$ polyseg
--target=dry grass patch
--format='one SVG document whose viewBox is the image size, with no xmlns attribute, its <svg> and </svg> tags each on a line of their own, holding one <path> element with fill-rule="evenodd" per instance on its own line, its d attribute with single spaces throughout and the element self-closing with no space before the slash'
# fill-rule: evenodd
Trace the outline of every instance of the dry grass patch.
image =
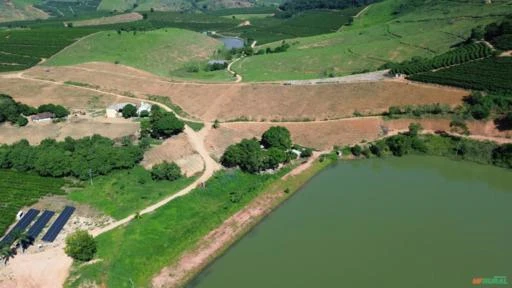
<svg viewBox="0 0 512 288">
<path fill-rule="evenodd" d="M 106 25 L 111 24 L 131 22 L 141 20 L 144 18 L 141 14 L 134 12 L 130 13 L 129 13 L 112 16 L 98 18 L 86 20 L 77 21 L 73 22 L 73 26 L 78 27 L 87 26 Z"/>
<path fill-rule="evenodd" d="M 138 97 L 148 97 L 145 95 L 160 95 L 170 97 L 173 103 L 178 105 L 191 115 L 205 121 L 228 120 L 244 117 L 255 120 L 297 120 L 312 119 L 321 120 L 352 116 L 356 111 L 365 114 L 381 113 L 391 106 L 415 105 L 438 103 L 454 106 L 460 104 L 463 97 L 469 94 L 467 91 L 439 86 L 391 81 L 357 83 L 310 85 L 250 84 L 206 84 L 169 82 L 157 77 L 151 78 L 137 75 L 129 76 L 124 72 L 108 73 L 103 66 L 100 71 L 80 66 L 76 67 L 54 67 L 48 72 L 41 69 L 33 69 L 29 72 L 32 76 L 87 83 L 100 86 L 102 90 L 119 92 L 129 91 Z"/>
<path fill-rule="evenodd" d="M 139 131 L 139 123 L 133 122 L 129 120 L 121 119 L 107 119 L 102 117 L 96 118 L 75 118 L 71 117 L 69 121 L 58 123 L 36 123 L 30 122 L 27 126 L 19 128 L 8 124 L 0 125 L 0 143 L 11 144 L 25 138 L 32 144 L 39 144 L 43 139 L 50 138 L 59 140 L 63 140 L 68 136 L 76 139 L 97 134 L 113 139 L 134 135 Z"/>
<path fill-rule="evenodd" d="M 160 145 L 151 148 L 144 154 L 144 158 L 141 165 L 148 169 L 155 165 L 164 162 L 162 161 L 172 162 L 176 162 L 187 176 L 191 176 L 198 172 L 202 171 L 204 164 L 200 155 L 196 153 L 188 141 L 186 135 L 182 133 L 183 134 L 178 135 L 166 140 Z"/>
</svg>

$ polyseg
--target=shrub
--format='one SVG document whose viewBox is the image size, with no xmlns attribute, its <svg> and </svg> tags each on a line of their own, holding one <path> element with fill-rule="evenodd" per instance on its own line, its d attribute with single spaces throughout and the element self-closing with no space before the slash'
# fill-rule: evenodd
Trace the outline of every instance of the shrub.
<svg viewBox="0 0 512 288">
<path fill-rule="evenodd" d="M 173 181 L 178 179 L 182 177 L 182 173 L 180 168 L 175 162 L 169 163 L 165 161 L 163 163 L 153 166 L 152 170 L 151 171 L 151 176 L 153 180 L 164 180 Z"/>
<path fill-rule="evenodd" d="M 16 119 L 16 124 L 21 127 L 26 126 L 28 124 L 28 120 L 24 117 L 23 116 L 19 116 L 17 120 Z"/>
<path fill-rule="evenodd" d="M 306 148 L 301 151 L 301 158 L 307 158 L 311 157 L 313 153 L 313 149 L 309 148 Z"/>
<path fill-rule="evenodd" d="M 148 112 L 150 111 L 145 110 L 141 111 L 139 117 L 144 118 L 149 117 L 150 113 Z"/>
<path fill-rule="evenodd" d="M 137 115 L 137 109 L 134 105 L 130 104 L 129 104 L 125 106 L 124 106 L 122 110 L 122 114 L 123 118 L 127 118 L 136 117 Z"/>
<path fill-rule="evenodd" d="M 76 260 L 81 261 L 87 261 L 91 260 L 94 256 L 97 249 L 95 240 L 87 231 L 79 230 L 67 236 L 66 240 L 66 244 L 65 251 L 67 255 Z"/>
</svg>

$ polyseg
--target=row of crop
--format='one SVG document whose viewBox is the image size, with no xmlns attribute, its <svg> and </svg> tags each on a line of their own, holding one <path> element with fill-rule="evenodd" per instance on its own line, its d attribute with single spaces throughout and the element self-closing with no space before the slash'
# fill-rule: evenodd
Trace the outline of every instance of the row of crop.
<svg viewBox="0 0 512 288">
<path fill-rule="evenodd" d="M 38 58 L 28 56 L 24 56 L 15 54 L 11 54 L 1 53 L 1 50 L 0 53 L 0 63 L 7 64 L 12 64 L 10 63 L 22 65 L 27 65 L 31 66 L 36 64 L 41 60 Z"/>
<path fill-rule="evenodd" d="M 466 45 L 456 49 L 434 57 L 430 59 L 418 58 L 413 58 L 412 60 L 397 64 L 392 65 L 391 73 L 396 74 L 402 74 L 411 75 L 434 70 L 442 68 L 465 63 L 471 61 L 491 56 L 493 53 L 492 49 L 482 42 Z"/>
<path fill-rule="evenodd" d="M 58 28 L 28 29 L 5 30 L 0 32 L 0 72 L 23 70 L 37 64 L 43 58 L 48 58 L 74 42 L 80 38 L 97 31 L 94 29 L 72 29 L 62 27 Z"/>
<path fill-rule="evenodd" d="M 508 57 L 493 57 L 456 66 L 433 72 L 428 72 L 409 76 L 408 79 L 424 82 L 455 86 L 463 88 L 470 89 L 493 91 L 512 91 L 512 83 L 511 79 L 512 71 L 512 58 Z"/>
<path fill-rule="evenodd" d="M 48 194 L 60 194 L 63 192 L 60 188 L 66 182 L 62 179 L 46 178 L 34 175 L 7 170 L 0 170 L 0 197 L 2 206 L 0 209 L 2 216 L 0 219 L 0 234 L 2 234 L 12 222 L 17 212 L 23 207 L 31 204 L 35 202 L 41 197 Z"/>
</svg>

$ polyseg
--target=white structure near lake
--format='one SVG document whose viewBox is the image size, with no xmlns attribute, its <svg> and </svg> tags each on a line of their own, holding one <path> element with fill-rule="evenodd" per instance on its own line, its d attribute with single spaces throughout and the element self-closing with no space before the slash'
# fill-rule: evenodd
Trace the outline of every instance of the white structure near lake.
<svg viewBox="0 0 512 288">
<path fill-rule="evenodd" d="M 144 111 L 151 112 L 151 109 L 152 105 L 148 103 L 142 102 L 138 105 L 131 103 L 126 102 L 124 103 L 119 103 L 113 104 L 107 107 L 106 110 L 106 117 L 109 118 L 113 118 L 120 117 L 122 111 L 125 106 L 130 105 L 137 107 L 137 114 L 139 115 Z"/>
</svg>

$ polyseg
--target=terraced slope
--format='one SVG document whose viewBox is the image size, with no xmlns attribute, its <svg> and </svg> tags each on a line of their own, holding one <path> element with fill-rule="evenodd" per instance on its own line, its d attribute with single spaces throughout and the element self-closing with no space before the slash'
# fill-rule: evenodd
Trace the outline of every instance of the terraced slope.
<svg viewBox="0 0 512 288">
<path fill-rule="evenodd" d="M 504 15 L 512 13 L 512 6 L 504 0 L 497 0 L 489 4 L 483 4 L 483 1 L 472 0 L 460 1 L 438 0 L 428 2 L 399 0 L 387 0 L 372 5 L 364 13 L 355 19 L 352 26 L 344 27 L 339 32 L 317 36 L 293 39 L 287 42 L 293 45 L 287 52 L 249 57 L 235 64 L 232 69 L 244 76 L 244 81 L 252 81 L 319 78 L 333 75 L 337 76 L 377 69 L 388 61 L 401 61 L 416 56 L 433 56 L 448 51 L 451 46 L 464 40 L 475 26 L 488 24 L 502 18 Z M 272 47 L 280 46 L 280 41 L 266 45 Z"/>
</svg>

